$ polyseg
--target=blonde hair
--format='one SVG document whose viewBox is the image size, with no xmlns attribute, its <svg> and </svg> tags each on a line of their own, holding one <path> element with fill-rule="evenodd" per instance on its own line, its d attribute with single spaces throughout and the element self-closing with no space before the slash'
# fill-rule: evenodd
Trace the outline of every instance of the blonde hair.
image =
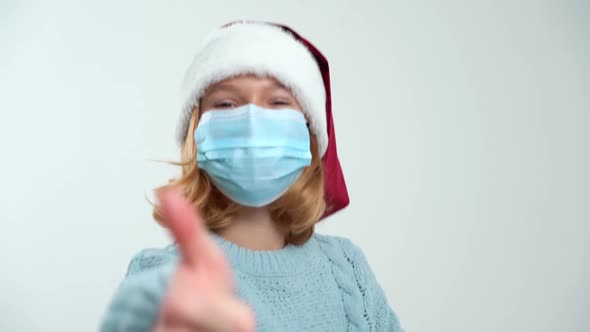
<svg viewBox="0 0 590 332">
<path fill-rule="evenodd" d="M 272 220 L 278 225 L 288 231 L 286 243 L 299 244 L 305 243 L 313 234 L 315 224 L 325 212 L 323 171 L 316 138 L 310 133 L 312 160 L 310 165 L 306 167 L 300 176 L 282 196 L 268 206 Z M 230 225 L 234 216 L 239 212 L 241 206 L 232 201 L 220 192 L 212 183 L 208 175 L 198 168 L 196 157 L 196 145 L 193 138 L 200 116 L 198 109 L 195 105 L 192 111 L 187 133 L 181 148 L 181 162 L 168 162 L 182 168 L 182 175 L 178 178 L 169 180 L 168 184 L 155 189 L 155 191 L 170 187 L 179 189 L 199 212 L 203 218 L 207 228 L 211 231 L 218 231 Z M 157 205 L 153 211 L 153 216 L 156 221 L 165 227 Z"/>
</svg>

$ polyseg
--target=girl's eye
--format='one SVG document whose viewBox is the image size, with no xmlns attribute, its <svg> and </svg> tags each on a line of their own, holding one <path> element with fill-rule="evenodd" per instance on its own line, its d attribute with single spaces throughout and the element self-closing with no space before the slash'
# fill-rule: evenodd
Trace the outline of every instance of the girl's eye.
<svg viewBox="0 0 590 332">
<path fill-rule="evenodd" d="M 216 108 L 230 108 L 235 107 L 238 105 L 234 102 L 230 101 L 223 101 L 221 102 L 215 103 L 214 106 Z"/>
<path fill-rule="evenodd" d="M 277 100 L 273 100 L 272 103 L 274 105 L 284 106 L 285 105 L 291 105 L 291 102 L 289 100 L 283 99 L 275 99 Z"/>
</svg>

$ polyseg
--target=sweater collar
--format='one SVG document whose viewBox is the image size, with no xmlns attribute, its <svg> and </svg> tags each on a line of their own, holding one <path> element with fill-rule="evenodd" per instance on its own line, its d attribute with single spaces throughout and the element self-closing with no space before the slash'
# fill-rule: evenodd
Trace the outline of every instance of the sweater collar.
<svg viewBox="0 0 590 332">
<path fill-rule="evenodd" d="M 318 258 L 319 245 L 314 235 L 302 245 L 287 244 L 283 249 L 269 250 L 254 250 L 239 246 L 212 232 L 208 233 L 214 241 L 225 253 L 233 268 L 248 274 L 273 276 L 278 275 L 292 275 L 300 273 L 310 266 L 312 261 Z"/>
</svg>

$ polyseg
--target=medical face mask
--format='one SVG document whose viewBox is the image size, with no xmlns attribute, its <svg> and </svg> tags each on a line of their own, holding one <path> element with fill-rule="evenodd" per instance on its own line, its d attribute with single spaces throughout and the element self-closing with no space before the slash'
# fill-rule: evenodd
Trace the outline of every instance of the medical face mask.
<svg viewBox="0 0 590 332">
<path fill-rule="evenodd" d="M 265 109 L 251 104 L 228 110 L 212 110 L 202 115 L 194 136 L 197 147 L 197 166 L 207 173 L 216 187 L 230 199 L 244 206 L 258 207 L 267 205 L 280 197 L 297 179 L 305 168 L 311 164 L 310 136 L 304 115 L 299 111 L 291 109 Z"/>
</svg>

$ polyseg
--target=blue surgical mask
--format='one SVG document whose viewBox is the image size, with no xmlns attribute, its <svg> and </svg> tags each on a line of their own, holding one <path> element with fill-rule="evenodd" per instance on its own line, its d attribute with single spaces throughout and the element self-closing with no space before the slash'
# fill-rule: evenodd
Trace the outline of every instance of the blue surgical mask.
<svg viewBox="0 0 590 332">
<path fill-rule="evenodd" d="M 226 110 L 214 110 L 204 113 L 201 117 L 194 136 L 197 147 L 197 166 L 208 174 L 215 186 L 230 199 L 242 205 L 256 207 L 264 206 L 278 199 L 297 179 L 305 168 L 311 164 L 310 140 L 309 131 L 303 113 L 293 109 L 264 109 L 251 103 L 234 109 Z"/>
</svg>

